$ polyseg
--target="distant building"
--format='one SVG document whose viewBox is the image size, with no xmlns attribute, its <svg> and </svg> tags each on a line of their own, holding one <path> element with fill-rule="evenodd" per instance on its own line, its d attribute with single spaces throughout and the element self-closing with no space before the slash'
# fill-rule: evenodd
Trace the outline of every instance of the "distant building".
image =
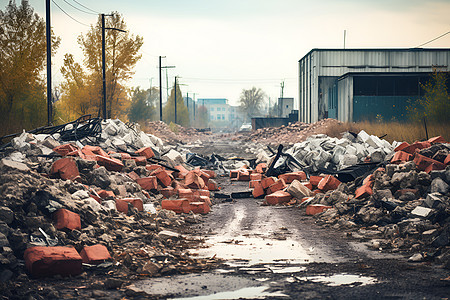
<svg viewBox="0 0 450 300">
<path fill-rule="evenodd" d="M 197 106 L 203 106 L 207 109 L 209 123 L 212 128 L 227 128 L 231 129 L 237 128 L 242 125 L 242 115 L 239 110 L 237 106 L 232 106 L 228 104 L 228 99 L 222 98 L 201 98 L 196 101 Z"/>
<path fill-rule="evenodd" d="M 294 98 L 278 98 L 278 112 L 276 112 L 278 116 L 284 118 L 288 117 L 292 110 L 294 110 Z"/>
<path fill-rule="evenodd" d="M 385 120 L 404 120 L 406 116 L 405 112 L 409 101 L 414 101 L 423 96 L 422 84 L 426 83 L 435 69 L 448 72 L 450 61 L 450 49 L 426 49 L 416 48 L 414 49 L 313 49 L 299 61 L 299 121 L 311 123 L 327 117 L 351 122 L 374 119 L 379 115 Z"/>
</svg>

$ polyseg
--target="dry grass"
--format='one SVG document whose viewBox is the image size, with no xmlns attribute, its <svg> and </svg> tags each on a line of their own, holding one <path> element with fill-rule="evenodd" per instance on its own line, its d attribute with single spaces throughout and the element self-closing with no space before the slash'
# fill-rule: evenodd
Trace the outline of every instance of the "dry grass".
<svg viewBox="0 0 450 300">
<path fill-rule="evenodd" d="M 395 141 L 405 141 L 409 143 L 412 143 L 419 140 L 426 140 L 426 134 L 423 123 L 415 123 L 381 122 L 361 122 L 357 123 L 344 123 L 328 129 L 327 134 L 331 136 L 339 137 L 342 132 L 351 131 L 356 133 L 362 130 L 366 131 L 369 134 L 375 135 L 380 137 L 385 135 L 387 135 L 383 138 L 390 142 Z M 439 124 L 427 124 L 428 133 L 428 137 L 441 136 L 448 141 L 450 141 L 450 122 Z"/>
</svg>

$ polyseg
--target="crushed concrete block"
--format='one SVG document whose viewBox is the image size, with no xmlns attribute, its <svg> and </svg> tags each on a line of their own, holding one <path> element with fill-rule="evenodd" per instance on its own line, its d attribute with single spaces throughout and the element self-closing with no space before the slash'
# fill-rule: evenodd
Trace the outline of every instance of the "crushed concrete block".
<svg viewBox="0 0 450 300">
<path fill-rule="evenodd" d="M 185 161 L 183 157 L 180 152 L 177 151 L 173 149 L 171 149 L 168 153 L 163 156 L 163 158 L 167 158 L 166 157 L 173 161 L 177 165 L 183 164 Z"/>
<path fill-rule="evenodd" d="M 23 172 L 29 172 L 30 170 L 30 169 L 26 164 L 19 162 L 17 162 L 4 158 L 0 161 L 0 168 L 4 170 L 17 170 Z"/>
<path fill-rule="evenodd" d="M 5 206 L 1 206 L 0 209 L 0 220 L 4 222 L 9 225 L 10 224 L 13 222 L 14 218 L 14 212 L 9 208 Z"/>
<path fill-rule="evenodd" d="M 445 195 L 450 191 L 450 187 L 445 181 L 440 178 L 436 178 L 432 181 L 431 186 L 431 193 L 440 193 L 444 195 Z"/>
<path fill-rule="evenodd" d="M 425 218 L 429 216 L 431 214 L 432 210 L 431 208 L 421 207 L 423 206 L 417 206 L 411 213 L 412 215 L 421 217 Z"/>
<path fill-rule="evenodd" d="M 181 238 L 181 234 L 172 231 L 166 230 L 164 230 L 158 233 L 158 237 L 163 240 L 174 239 L 176 240 L 177 239 Z"/>
<path fill-rule="evenodd" d="M 286 191 L 287 192 L 293 196 L 294 198 L 301 199 L 305 197 L 308 197 L 312 195 L 312 191 L 307 187 L 297 180 L 294 180 L 289 186 Z"/>
<path fill-rule="evenodd" d="M 25 250 L 24 257 L 26 268 L 33 277 L 41 277 L 57 275 L 66 276 L 74 276 L 82 273 L 82 259 L 74 247 L 32 247 Z"/>
</svg>

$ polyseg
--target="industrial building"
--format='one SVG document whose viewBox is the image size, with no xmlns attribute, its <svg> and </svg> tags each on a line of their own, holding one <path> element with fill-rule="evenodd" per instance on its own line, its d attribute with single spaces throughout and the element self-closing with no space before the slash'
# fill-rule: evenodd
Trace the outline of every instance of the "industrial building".
<svg viewBox="0 0 450 300">
<path fill-rule="evenodd" d="M 396 120 L 400 121 L 406 119 L 406 108 L 408 104 L 423 96 L 422 84 L 426 84 L 434 70 L 449 72 L 450 49 L 431 49 L 415 48 L 413 49 L 313 49 L 299 61 L 299 121 L 311 123 L 324 118 L 333 118 L 346 122 L 354 122 L 364 120 L 372 120 L 380 116 L 385 120 Z"/>
</svg>

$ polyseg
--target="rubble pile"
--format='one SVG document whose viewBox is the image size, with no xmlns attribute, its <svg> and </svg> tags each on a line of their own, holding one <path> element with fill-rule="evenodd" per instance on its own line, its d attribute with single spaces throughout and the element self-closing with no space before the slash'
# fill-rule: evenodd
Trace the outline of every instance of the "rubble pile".
<svg viewBox="0 0 450 300">
<path fill-rule="evenodd" d="M 0 282 L 7 282 L 14 277 L 26 280 L 25 269 L 34 277 L 54 275 L 76 275 L 99 265 L 112 276 L 126 277 L 128 281 L 135 276 L 154 276 L 209 268 L 215 261 L 189 258 L 183 249 L 190 241 L 179 233 L 186 223 L 195 223 L 201 220 L 199 213 L 209 213 L 211 203 L 209 190 L 218 190 L 214 172 L 182 166 L 184 158 L 177 152 L 164 145 L 159 138 L 144 133 L 137 128 L 132 128 L 117 120 L 107 120 L 102 123 L 101 135 L 97 137 L 88 136 L 69 142 L 60 143 L 58 133 L 52 135 L 23 133 L 0 151 L 0 271 Z M 168 152 L 161 157 L 159 151 Z"/>
<path fill-rule="evenodd" d="M 319 134 L 326 134 L 329 128 L 338 126 L 343 123 L 335 119 L 324 119 L 314 123 L 305 123 L 301 122 L 289 123 L 289 125 L 284 125 L 280 127 L 273 127 L 261 128 L 254 131 L 249 135 L 236 134 L 240 138 L 266 144 L 283 144 L 290 145 L 304 141 L 308 136 Z"/>
<path fill-rule="evenodd" d="M 185 143 L 189 141 L 195 140 L 211 136 L 211 131 L 200 129 L 190 128 L 186 128 L 181 126 L 177 124 L 172 124 L 173 130 L 165 123 L 161 121 L 150 121 L 146 123 L 146 128 L 153 134 L 159 137 L 166 143 L 174 144 L 181 143 Z"/>
<path fill-rule="evenodd" d="M 407 143 L 395 143 L 395 150 L 391 144 L 362 132 L 355 138 L 363 154 L 381 153 L 374 170 L 342 183 L 335 175 L 323 174 L 316 176 L 300 170 L 292 171 L 271 177 L 270 171 L 281 151 L 271 159 L 270 165 L 260 164 L 253 170 L 245 166 L 230 172 L 230 180 L 248 181 L 253 197 L 263 199 L 262 205 L 293 205 L 306 209 L 306 215 L 314 215 L 319 223 L 338 229 L 355 231 L 350 234 L 354 237 L 369 241 L 370 248 L 394 251 L 405 251 L 412 253 L 411 260 L 418 261 L 435 258 L 441 261 L 446 267 L 450 268 L 450 145 L 440 137 L 432 138 L 425 142 Z M 331 144 L 332 139 L 321 135 L 310 138 L 301 144 L 289 149 L 298 158 L 298 151 L 305 151 L 306 155 L 314 151 L 310 145 L 314 146 Z M 348 139 L 345 144 L 339 145 L 343 140 L 335 140 L 334 147 L 354 147 Z M 385 156 L 391 148 L 395 151 L 391 155 Z M 317 158 L 310 160 L 312 164 L 317 163 Z M 346 160 L 341 156 L 337 161 Z"/>
</svg>

